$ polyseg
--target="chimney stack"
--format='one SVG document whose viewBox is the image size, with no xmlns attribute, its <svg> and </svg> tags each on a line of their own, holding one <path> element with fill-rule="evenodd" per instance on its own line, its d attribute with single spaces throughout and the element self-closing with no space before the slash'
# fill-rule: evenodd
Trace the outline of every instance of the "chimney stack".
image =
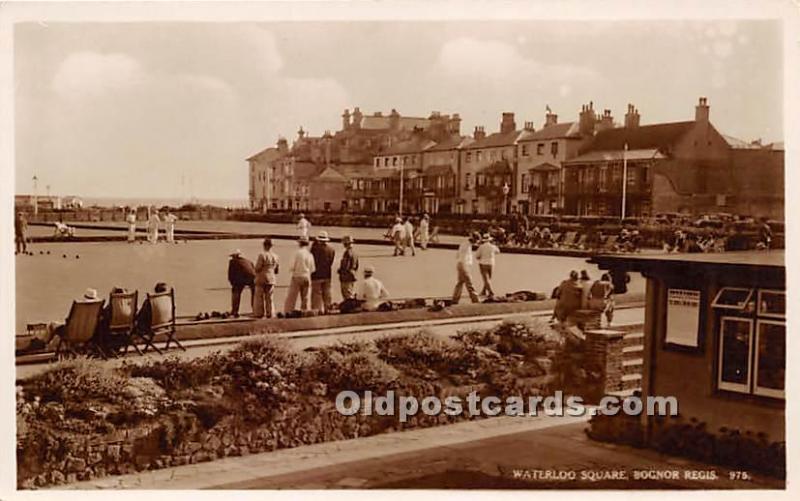
<svg viewBox="0 0 800 501">
<path fill-rule="evenodd" d="M 451 118 L 449 122 L 449 129 L 450 133 L 460 135 L 460 131 L 461 119 L 459 113 L 454 113 Z"/>
<path fill-rule="evenodd" d="M 699 100 L 697 107 L 696 105 L 695 121 L 700 122 L 707 123 L 709 120 L 709 108 L 706 97 L 700 97 Z"/>
<path fill-rule="evenodd" d="M 389 118 L 389 126 L 391 130 L 395 131 L 399 130 L 400 122 L 400 115 L 396 109 L 392 108 Z"/>
<path fill-rule="evenodd" d="M 579 117 L 579 134 L 586 136 L 590 136 L 594 134 L 594 132 L 596 117 L 593 107 L 593 102 L 591 102 L 587 105 L 583 105 Z"/>
<path fill-rule="evenodd" d="M 362 112 L 360 111 L 359 107 L 355 107 L 352 116 L 352 127 L 357 128 L 357 129 L 361 127 L 363 116 Z"/>
<path fill-rule="evenodd" d="M 350 109 L 345 109 L 343 114 L 342 115 L 342 130 L 346 130 L 349 129 L 350 125 L 350 120 L 351 116 L 349 110 Z"/>
<path fill-rule="evenodd" d="M 638 128 L 640 121 L 640 116 L 638 110 L 634 106 L 634 105 L 629 103 L 628 105 L 624 123 L 625 128 Z"/>
<path fill-rule="evenodd" d="M 514 118 L 514 112 L 503 112 L 502 115 L 502 120 L 500 126 L 500 133 L 508 133 L 516 130 L 516 124 Z"/>
<path fill-rule="evenodd" d="M 302 126 L 301 126 L 298 131 L 297 133 L 298 135 L 298 140 L 302 140 L 304 138 L 305 134 L 305 132 Z"/>
<path fill-rule="evenodd" d="M 476 126 L 474 130 L 473 137 L 475 141 L 480 140 L 485 138 L 486 134 L 483 126 Z"/>
<path fill-rule="evenodd" d="M 287 153 L 288 151 L 288 143 L 287 139 L 283 137 L 279 137 L 278 141 L 277 142 L 277 148 L 280 154 L 281 153 Z"/>
<path fill-rule="evenodd" d="M 524 123 L 524 130 L 532 132 L 535 131 L 534 124 L 532 121 L 527 121 L 525 122 Z"/>
<path fill-rule="evenodd" d="M 546 114 L 545 120 L 544 127 L 547 127 L 558 124 L 558 115 L 553 113 L 549 110 Z"/>
<path fill-rule="evenodd" d="M 599 118 L 595 128 L 596 128 L 596 132 L 613 128 L 614 124 L 610 109 L 605 109 L 602 114 Z"/>
</svg>

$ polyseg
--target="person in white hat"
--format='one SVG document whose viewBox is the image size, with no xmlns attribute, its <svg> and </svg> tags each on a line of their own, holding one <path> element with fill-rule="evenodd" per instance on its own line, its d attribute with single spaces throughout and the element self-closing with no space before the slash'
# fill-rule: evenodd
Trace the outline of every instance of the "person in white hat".
<svg viewBox="0 0 800 501">
<path fill-rule="evenodd" d="M 153 206 L 150 211 L 148 222 L 148 241 L 153 244 L 157 243 L 158 239 L 158 234 L 160 222 L 160 218 L 156 210 Z"/>
<path fill-rule="evenodd" d="M 460 300 L 461 294 L 465 286 L 473 303 L 478 303 L 479 299 L 472 282 L 471 273 L 471 269 L 474 259 L 472 250 L 472 246 L 474 242 L 474 238 L 470 235 L 466 240 L 461 243 L 457 252 L 457 281 L 452 298 L 453 302 L 457 304 Z"/>
<path fill-rule="evenodd" d="M 496 256 L 501 250 L 492 242 L 492 238 L 489 234 L 485 234 L 482 238 L 482 243 L 478 248 L 475 256 L 478 262 L 481 275 L 483 282 L 483 288 L 481 294 L 490 297 L 495 297 L 491 282 L 493 270 L 496 263 Z"/>
<path fill-rule="evenodd" d="M 312 245 L 310 251 L 314 259 L 315 269 L 311 275 L 311 307 L 315 312 L 323 314 L 329 312 L 332 304 L 331 289 L 332 268 L 335 257 L 335 251 L 332 246 L 328 243 L 330 239 L 326 231 L 320 231 L 315 241 Z"/>
<path fill-rule="evenodd" d="M 406 217 L 403 227 L 404 227 L 404 231 L 405 241 L 404 245 L 411 249 L 412 255 L 415 256 L 415 246 L 414 227 L 410 217 Z"/>
<path fill-rule="evenodd" d="M 177 217 L 172 212 L 168 211 L 164 219 L 166 226 L 166 239 L 167 243 L 175 243 L 175 237 L 174 239 L 175 232 L 175 228 Z"/>
<path fill-rule="evenodd" d="M 308 249 L 309 243 L 309 238 L 301 236 L 298 240 L 299 247 L 292 259 L 290 270 L 291 275 L 289 287 L 284 305 L 284 313 L 290 313 L 294 311 L 298 296 L 300 297 L 301 305 L 300 311 L 307 311 L 309 308 L 309 295 L 311 284 L 311 275 L 315 270 L 315 264 L 314 259 Z"/>
<path fill-rule="evenodd" d="M 426 212 L 422 217 L 419 224 L 418 231 L 419 231 L 420 247 L 423 250 L 427 250 L 427 248 L 430 236 L 430 217 Z"/>
<path fill-rule="evenodd" d="M 87 288 L 84 294 L 83 299 L 86 301 L 96 301 L 98 298 L 98 294 L 96 289 L 91 288 Z"/>
<path fill-rule="evenodd" d="M 240 302 L 243 289 L 246 287 L 250 288 L 251 294 L 251 307 L 254 302 L 254 297 L 255 293 L 254 284 L 256 273 L 254 264 L 249 260 L 243 257 L 240 250 L 237 249 L 230 254 L 230 259 L 228 267 L 228 279 L 231 286 L 232 295 L 231 298 L 231 315 L 236 319 L 239 315 Z"/>
<path fill-rule="evenodd" d="M 256 262 L 255 295 L 253 310 L 254 316 L 257 318 L 265 317 L 270 318 L 274 315 L 273 295 L 276 282 L 276 276 L 279 272 L 279 258 L 272 250 L 272 239 L 268 237 L 262 242 L 263 252 L 259 254 Z"/>
<path fill-rule="evenodd" d="M 395 245 L 394 252 L 393 256 L 405 255 L 405 227 L 401 218 L 397 217 L 393 226 L 390 231 L 390 235 Z"/>
<path fill-rule="evenodd" d="M 136 232 L 136 213 L 135 209 L 131 209 L 126 217 L 126 221 L 128 226 L 128 234 L 127 239 L 128 243 L 134 243 L 136 238 L 135 234 Z"/>
<path fill-rule="evenodd" d="M 362 309 L 366 311 L 374 311 L 389 297 L 389 293 L 380 280 L 374 277 L 375 269 L 372 265 L 367 265 L 364 269 L 364 279 L 361 283 L 356 298 L 363 301 Z"/>
<path fill-rule="evenodd" d="M 311 224 L 305 217 L 305 213 L 300 213 L 298 222 L 296 226 L 298 230 L 299 237 L 309 238 L 310 228 L 311 230 Z"/>
</svg>

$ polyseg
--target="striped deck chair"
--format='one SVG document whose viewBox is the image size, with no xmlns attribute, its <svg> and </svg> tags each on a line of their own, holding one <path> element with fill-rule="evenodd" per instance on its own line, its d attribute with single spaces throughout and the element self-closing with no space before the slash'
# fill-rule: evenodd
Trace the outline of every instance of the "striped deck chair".
<svg viewBox="0 0 800 501">
<path fill-rule="evenodd" d="M 578 233 L 574 231 L 570 231 L 565 234 L 563 241 L 563 246 L 568 247 L 573 247 L 576 240 L 577 234 Z"/>
<path fill-rule="evenodd" d="M 55 335 L 59 336 L 59 341 L 55 353 L 56 357 L 66 354 L 77 355 L 80 351 L 85 350 L 91 354 L 92 352 L 106 358 L 101 348 L 97 342 L 98 338 L 96 334 L 100 323 L 104 300 L 95 300 L 91 301 L 73 301 L 71 308 L 64 325 L 58 327 L 55 331 Z"/>
<path fill-rule="evenodd" d="M 169 350 L 170 343 L 174 342 L 180 349 L 185 350 L 176 337 L 175 293 L 172 288 L 167 292 L 147 295 L 147 299 L 151 307 L 151 321 L 150 325 L 151 339 L 159 334 L 164 333 L 167 337 L 163 350 Z"/>
<path fill-rule="evenodd" d="M 129 292 L 111 293 L 108 300 L 109 310 L 106 326 L 103 331 L 102 345 L 109 353 L 116 355 L 117 351 L 124 349 L 124 353 L 127 353 L 129 346 L 133 346 L 137 353 L 141 354 L 140 350 L 133 341 L 133 335 L 138 304 L 138 291 Z"/>
<path fill-rule="evenodd" d="M 587 244 L 588 234 L 584 233 L 579 236 L 574 245 L 575 248 L 582 249 L 586 248 Z"/>
</svg>

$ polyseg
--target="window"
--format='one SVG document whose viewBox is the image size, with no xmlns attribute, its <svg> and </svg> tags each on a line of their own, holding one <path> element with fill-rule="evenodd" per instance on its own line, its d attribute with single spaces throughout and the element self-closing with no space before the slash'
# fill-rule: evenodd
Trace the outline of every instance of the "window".
<svg viewBox="0 0 800 501">
<path fill-rule="evenodd" d="M 479 186 L 483 186 L 485 183 L 485 176 L 482 174 L 478 174 L 477 177 L 477 185 Z"/>
<path fill-rule="evenodd" d="M 471 173 L 467 173 L 465 176 L 465 188 L 466 190 L 470 190 L 472 189 L 471 184 L 472 180 L 472 176 Z"/>
<path fill-rule="evenodd" d="M 786 306 L 785 301 L 785 291 L 767 290 L 759 290 L 758 295 L 758 312 L 759 316 L 777 318 L 785 318 L 785 310 Z"/>
<path fill-rule="evenodd" d="M 465 158 L 466 163 L 470 163 L 472 158 L 472 154 L 471 152 L 467 152 Z"/>
<path fill-rule="evenodd" d="M 605 191 L 607 188 L 607 178 L 608 174 L 607 170 L 607 166 L 602 165 L 599 170 L 598 187 L 600 191 Z"/>
<path fill-rule="evenodd" d="M 392 166 L 397 166 L 398 162 L 398 157 L 393 157 L 392 160 Z"/>
<path fill-rule="evenodd" d="M 529 151 L 528 146 L 527 144 L 523 144 L 521 149 L 522 151 L 522 156 L 526 157 L 529 156 Z"/>
<path fill-rule="evenodd" d="M 384 160 L 384 167 L 388 167 L 390 163 L 390 160 L 387 156 Z"/>
<path fill-rule="evenodd" d="M 476 162 L 481 162 L 482 158 L 482 151 L 478 150 L 476 153 Z"/>
<path fill-rule="evenodd" d="M 375 168 L 380 167 L 380 160 L 381 159 L 377 158 L 375 160 Z"/>
<path fill-rule="evenodd" d="M 559 145 L 557 141 L 551 143 L 551 153 L 553 157 L 557 156 L 558 154 L 558 147 Z"/>
<path fill-rule="evenodd" d="M 719 381 L 718 385 L 720 389 L 742 392 L 749 392 L 750 364 L 752 345 L 752 321 L 747 319 L 732 317 L 722 317 L 720 325 Z"/>
<path fill-rule="evenodd" d="M 537 154 L 538 156 L 542 156 L 544 153 L 544 143 L 538 143 L 537 146 Z"/>
<path fill-rule="evenodd" d="M 521 185 L 521 189 L 522 193 L 527 193 L 529 192 L 528 179 L 528 175 L 526 174 L 522 174 L 520 183 Z"/>
<path fill-rule="evenodd" d="M 722 313 L 719 324 L 718 389 L 784 399 L 785 395 L 786 332 L 785 323 L 785 291 L 764 289 L 756 291 L 746 288 L 724 287 L 718 293 L 711 305 Z M 753 299 L 757 298 L 757 307 Z"/>
</svg>

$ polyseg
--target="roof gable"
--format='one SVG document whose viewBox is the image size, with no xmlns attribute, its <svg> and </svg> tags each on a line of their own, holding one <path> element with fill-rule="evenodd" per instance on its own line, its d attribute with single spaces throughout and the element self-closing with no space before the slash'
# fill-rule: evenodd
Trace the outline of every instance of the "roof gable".
<svg viewBox="0 0 800 501">
<path fill-rule="evenodd" d="M 504 133 L 499 132 L 491 134 L 484 138 L 479 140 L 476 140 L 471 144 L 464 146 L 464 149 L 476 149 L 496 147 L 509 146 L 515 145 L 518 138 L 522 133 L 523 131 L 516 130 Z"/>
<path fill-rule="evenodd" d="M 537 131 L 527 134 L 519 139 L 521 141 L 537 141 L 564 138 L 580 138 L 579 128 L 577 122 L 566 122 L 547 126 Z"/>
</svg>

